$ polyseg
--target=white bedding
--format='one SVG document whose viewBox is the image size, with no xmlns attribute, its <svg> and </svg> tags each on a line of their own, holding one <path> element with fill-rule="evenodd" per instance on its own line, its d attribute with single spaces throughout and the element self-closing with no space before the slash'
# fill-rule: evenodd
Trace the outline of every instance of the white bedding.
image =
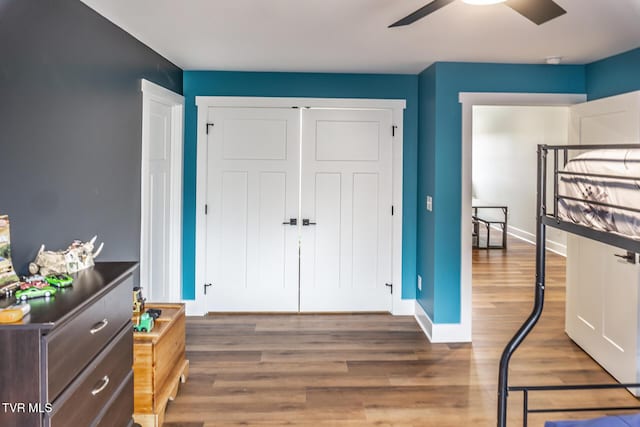
<svg viewBox="0 0 640 427">
<path fill-rule="evenodd" d="M 636 181 L 565 175 L 560 175 L 559 182 L 559 195 L 572 197 L 626 207 L 640 209 L 640 179 Z M 640 214 L 620 209 L 600 206 L 586 202 L 580 202 L 564 199 L 560 199 L 558 210 L 559 217 L 564 220 L 588 226 L 597 230 L 611 232 L 633 238 L 640 239 Z M 640 149 L 623 150 L 617 149 L 595 150 L 584 153 L 569 161 L 564 171 L 594 174 L 601 174 L 631 177 L 640 177 Z"/>
</svg>

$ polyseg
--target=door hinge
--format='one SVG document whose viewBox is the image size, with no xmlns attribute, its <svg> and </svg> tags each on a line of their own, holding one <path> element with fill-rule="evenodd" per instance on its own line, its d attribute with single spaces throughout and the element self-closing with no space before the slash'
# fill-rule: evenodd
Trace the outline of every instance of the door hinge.
<svg viewBox="0 0 640 427">
<path fill-rule="evenodd" d="M 395 137 L 395 132 L 397 127 L 398 126 L 394 125 L 392 127 L 392 137 Z"/>
<path fill-rule="evenodd" d="M 208 136 L 209 132 L 209 128 L 214 126 L 214 123 L 206 123 L 206 133 Z"/>
<path fill-rule="evenodd" d="M 209 214 L 208 213 L 208 206 L 209 205 L 205 204 L 205 209 L 204 207 L 205 215 Z"/>
<path fill-rule="evenodd" d="M 394 213 L 394 207 L 392 204 L 391 209 L 391 214 L 393 217 Z"/>
<path fill-rule="evenodd" d="M 386 286 L 390 288 L 390 293 L 393 294 L 393 284 L 391 283 L 385 283 L 385 287 Z"/>
</svg>

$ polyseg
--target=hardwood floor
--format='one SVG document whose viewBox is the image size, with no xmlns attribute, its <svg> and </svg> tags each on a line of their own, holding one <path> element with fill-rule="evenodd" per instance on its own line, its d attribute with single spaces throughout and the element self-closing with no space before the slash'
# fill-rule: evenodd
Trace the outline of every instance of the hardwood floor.
<svg viewBox="0 0 640 427">
<path fill-rule="evenodd" d="M 474 322 L 473 344 L 430 344 L 412 317 L 397 317 L 381 314 L 327 315 L 213 315 L 187 319 L 187 356 L 190 361 L 190 377 L 166 412 L 165 427 L 258 426 L 345 426 L 450 427 L 495 425 L 498 359 L 504 345 L 530 311 L 533 294 L 534 247 L 511 239 L 508 252 L 480 250 L 474 252 L 473 288 Z M 610 376 L 564 335 L 564 258 L 550 253 L 548 257 L 546 308 L 540 323 L 513 358 L 510 384 L 547 384 L 613 382 Z M 623 389 L 599 392 L 548 392 L 531 396 L 531 406 L 638 405 L 638 401 Z M 529 426 L 542 426 L 545 419 L 583 418 L 597 416 L 597 412 L 578 414 L 548 414 L 530 417 Z M 510 396 L 510 426 L 521 426 L 521 395 L 514 393 Z"/>
</svg>

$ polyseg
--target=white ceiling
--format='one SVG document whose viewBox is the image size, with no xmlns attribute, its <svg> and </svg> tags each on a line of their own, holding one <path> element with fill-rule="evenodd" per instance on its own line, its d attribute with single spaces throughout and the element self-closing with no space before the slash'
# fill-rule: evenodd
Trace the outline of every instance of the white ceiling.
<svg viewBox="0 0 640 427">
<path fill-rule="evenodd" d="M 586 63 L 640 46 L 640 0 L 556 0 L 568 13 L 540 26 L 535 25 L 505 5 L 471 6 L 458 0 L 408 27 L 388 29 L 388 25 L 426 4 L 428 0 L 111 0 L 82 0 L 82 1 L 185 70 L 225 70 L 392 73 L 417 73 L 435 61 L 460 61 L 526 63 L 542 63 L 547 56 L 563 56 L 563 63 Z"/>
</svg>

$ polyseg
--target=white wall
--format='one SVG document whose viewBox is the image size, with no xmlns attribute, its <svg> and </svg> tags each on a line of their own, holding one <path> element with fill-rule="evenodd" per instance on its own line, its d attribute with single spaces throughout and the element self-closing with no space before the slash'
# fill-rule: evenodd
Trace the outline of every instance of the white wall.
<svg viewBox="0 0 640 427">
<path fill-rule="evenodd" d="M 475 198 L 507 205 L 509 209 L 509 232 L 517 236 L 535 242 L 536 185 L 537 167 L 536 153 L 537 144 L 568 144 L 569 107 L 525 107 L 503 106 L 473 106 L 473 120 L 472 192 Z M 547 228 L 548 247 L 561 253 L 566 253 L 566 238 L 563 231 Z"/>
</svg>

